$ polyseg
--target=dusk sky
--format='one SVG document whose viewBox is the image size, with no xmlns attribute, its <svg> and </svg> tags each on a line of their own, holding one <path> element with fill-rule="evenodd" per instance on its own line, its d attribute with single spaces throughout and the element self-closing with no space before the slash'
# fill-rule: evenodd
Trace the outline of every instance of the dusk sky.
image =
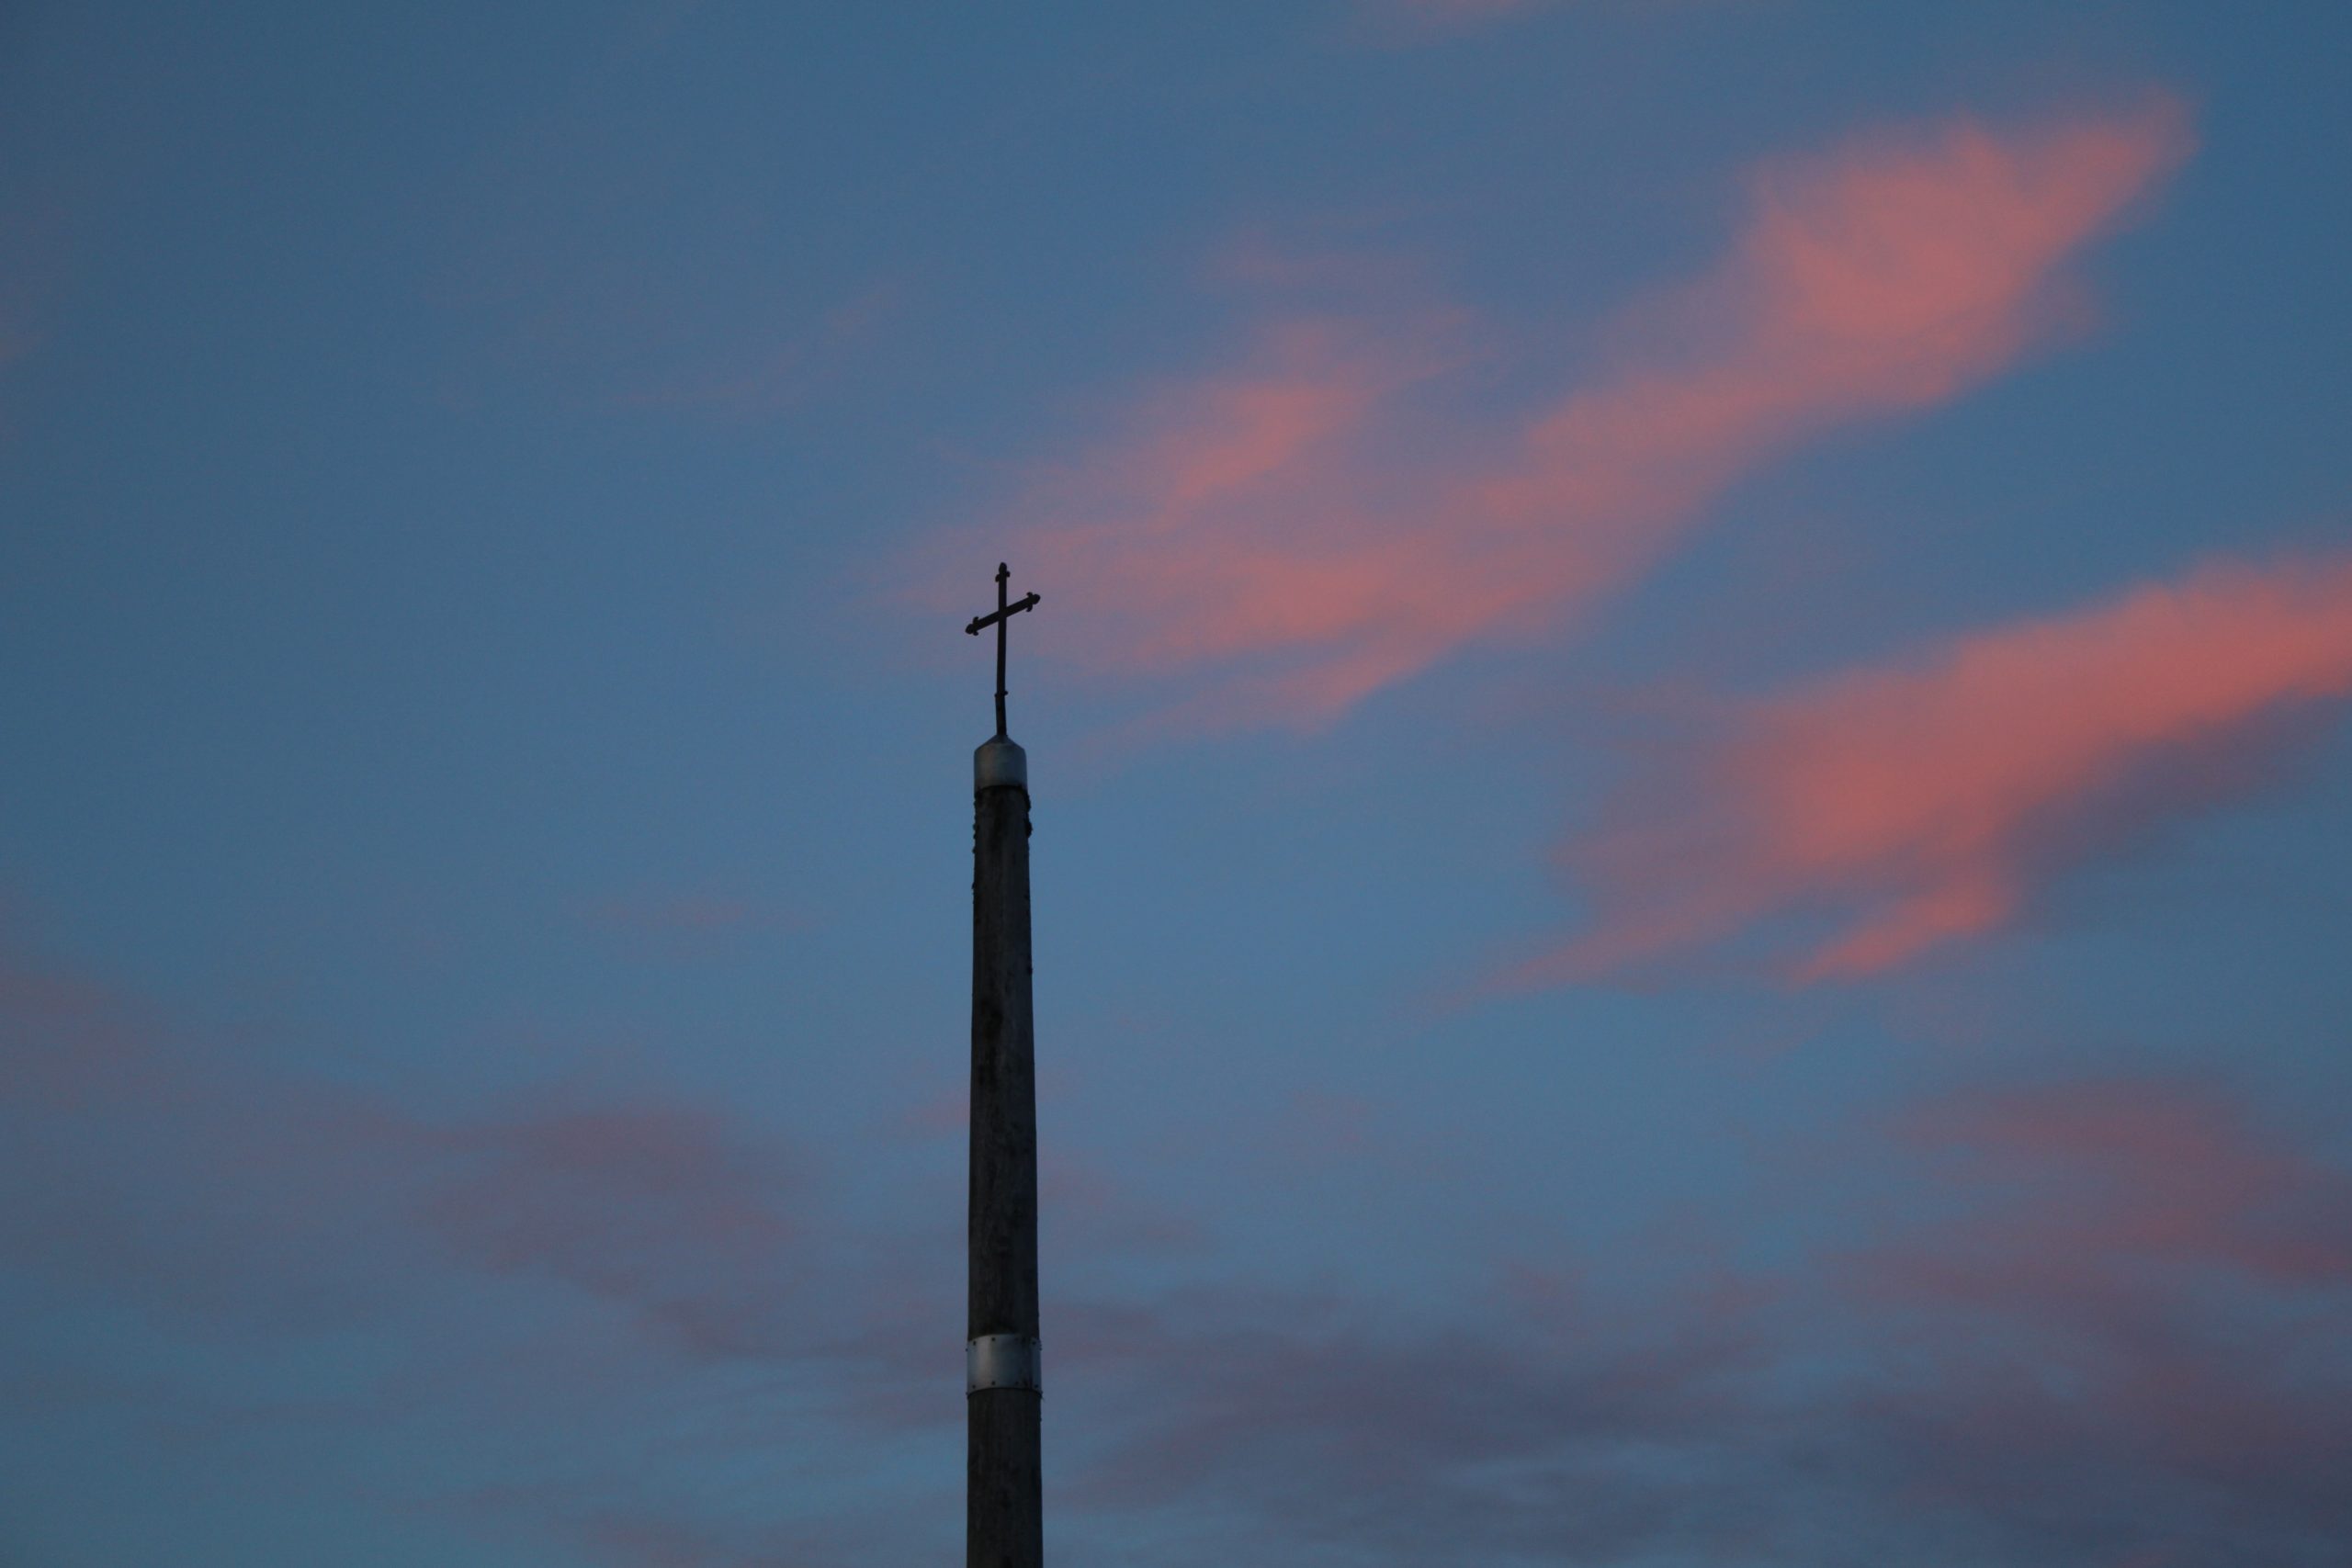
<svg viewBox="0 0 2352 1568">
<path fill-rule="evenodd" d="M 989 646 L 962 632 L 1012 564 L 1012 722 L 1033 781 L 1047 1558 L 1105 1568 L 2343 1568 L 2352 1541 L 2352 5 L 2330 0 L 1187 0 L 1035 4 L 0 4 L 0 1565 L 27 1568 L 881 1568 L 961 1560 L 971 758 L 991 728 Z"/>
</svg>

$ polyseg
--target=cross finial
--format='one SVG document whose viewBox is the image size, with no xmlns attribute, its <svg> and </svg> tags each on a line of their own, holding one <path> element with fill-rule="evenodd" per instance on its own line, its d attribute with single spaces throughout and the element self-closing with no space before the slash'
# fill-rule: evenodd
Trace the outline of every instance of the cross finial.
<svg viewBox="0 0 2352 1568">
<path fill-rule="evenodd" d="M 1009 567 L 1001 562 L 996 574 L 998 607 L 992 614 L 974 618 L 966 628 L 967 635 L 976 635 L 985 626 L 994 625 L 997 629 L 995 709 L 997 739 L 1008 739 L 1005 705 L 1006 694 L 1006 628 L 1012 615 L 1033 607 L 1040 602 L 1040 595 L 1033 591 L 1018 602 L 1007 604 Z"/>
</svg>

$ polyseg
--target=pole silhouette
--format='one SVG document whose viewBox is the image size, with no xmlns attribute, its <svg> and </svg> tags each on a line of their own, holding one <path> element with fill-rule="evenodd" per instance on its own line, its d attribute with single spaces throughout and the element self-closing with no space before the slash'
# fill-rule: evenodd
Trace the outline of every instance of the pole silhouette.
<svg viewBox="0 0 2352 1568">
<path fill-rule="evenodd" d="M 971 636 L 992 624 L 997 629 L 996 732 L 975 753 L 975 846 L 968 1212 L 967 1568 L 1042 1568 L 1041 1385 L 1037 1269 L 1037 1183 L 1028 845 L 1030 824 L 1024 752 L 1006 733 L 1005 635 L 1012 615 L 1035 606 L 1038 594 L 1007 603 L 1008 568 L 999 565 L 998 609 L 967 626 Z"/>
</svg>

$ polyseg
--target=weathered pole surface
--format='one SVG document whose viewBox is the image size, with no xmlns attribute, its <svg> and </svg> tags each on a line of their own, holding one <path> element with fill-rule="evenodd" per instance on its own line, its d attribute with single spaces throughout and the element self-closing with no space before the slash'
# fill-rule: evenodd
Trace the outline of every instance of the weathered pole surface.
<svg viewBox="0 0 2352 1568">
<path fill-rule="evenodd" d="M 1030 806 L 1023 750 L 1001 732 L 977 751 L 968 1219 L 967 1415 L 967 1568 L 1042 1568 L 1041 1421 L 1037 1247 L 1037 1190 L 1028 846 Z"/>
</svg>

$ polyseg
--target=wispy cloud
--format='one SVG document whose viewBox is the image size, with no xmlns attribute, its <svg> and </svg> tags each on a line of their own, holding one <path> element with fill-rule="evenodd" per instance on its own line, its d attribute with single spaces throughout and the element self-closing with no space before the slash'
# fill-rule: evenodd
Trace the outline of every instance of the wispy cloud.
<svg viewBox="0 0 2352 1568">
<path fill-rule="evenodd" d="M 1473 640 L 1544 632 L 1641 576 L 1690 530 L 1711 500 L 1758 465 L 1826 429 L 1937 405 L 1980 383 L 2080 320 L 2064 265 L 2182 155 L 2188 134 L 2178 106 L 2161 99 L 2128 112 L 2079 115 L 2004 130 L 1964 120 L 1937 130 L 1869 136 L 1825 156 L 1770 163 L 1749 177 L 1749 211 L 1728 254 L 1710 275 L 1630 310 L 1611 335 L 1623 350 L 1590 384 L 1522 417 L 1504 434 L 1432 432 L 1409 395 L 1455 365 L 1442 319 L 1417 319 L 1407 334 L 1327 319 L 1278 323 L 1246 364 L 1148 398 L 1126 434 L 1058 469 L 1024 499 L 1015 548 L 1035 576 L 1061 589 L 1063 652 L 1092 671 L 1208 680 L 1163 720 L 1177 727 L 1320 723 Z"/>
<path fill-rule="evenodd" d="M 11 1260 L 171 1306 L 228 1330 L 297 1335 L 391 1316 L 464 1279 L 529 1278 L 617 1312 L 673 1348 L 708 1358 L 772 1355 L 783 1346 L 806 1198 L 786 1159 L 722 1116 L 650 1095 L 594 1099 L 550 1089 L 522 1097 L 504 1111 L 434 1119 L 386 1097 L 208 1057 L 110 987 L 0 945 L 0 1024 L 10 1043 L 0 1081 L 0 1170 L 12 1196 L 0 1205 L 0 1247 Z"/>
<path fill-rule="evenodd" d="M 1946 1179 L 2018 1200 L 1943 1228 L 1933 1249 L 1914 1247 L 1873 1259 L 1872 1279 L 1890 1293 L 1949 1302 L 1987 1301 L 2061 1311 L 2087 1298 L 2084 1282 L 2101 1275 L 2122 1284 L 2147 1269 L 2216 1275 L 2270 1289 L 2352 1284 L 2352 1178 L 2268 1133 L 2237 1100 L 2196 1081 L 2113 1077 L 1949 1096 L 1905 1115 L 1894 1129 L 1904 1145 L 1939 1163 Z"/>
<path fill-rule="evenodd" d="M 1069 1307 L 1057 1315 L 1057 1353 L 1078 1398 L 1110 1422 L 1111 1439 L 1079 1469 L 1071 1501 L 1089 1516 L 1142 1518 L 1169 1506 L 1239 1537 L 1321 1543 L 1339 1561 L 1377 1563 L 1532 1557 L 1568 1562 L 1622 1562 L 1640 1551 L 1719 1539 L 1720 1521 L 1689 1506 L 1690 1461 L 1753 1415 L 1742 1386 L 1763 1351 L 1745 1294 L 1706 1290 L 1634 1316 L 1539 1303 L 1498 1313 L 1475 1308 L 1440 1324 L 1396 1321 L 1340 1296 L 1194 1289 L 1150 1305 Z"/>
<path fill-rule="evenodd" d="M 139 1413 L 168 1449 L 257 1428 L 300 1433 L 322 1466 L 303 1484 L 342 1473 L 356 1506 L 414 1486 L 430 1498 L 453 1472 L 388 1479 L 377 1438 L 390 1429 L 497 1474 L 500 1452 L 528 1450 L 531 1473 L 579 1478 L 577 1495 L 549 1496 L 501 1525 L 570 1538 L 642 1497 L 657 1518 L 679 1442 L 702 1442 L 735 1458 L 741 1444 L 773 1439 L 740 1431 L 745 1383 L 791 1383 L 837 1404 L 910 1404 L 897 1389 L 952 1377 L 955 1302 L 943 1299 L 910 1329 L 920 1345 L 942 1325 L 940 1352 L 911 1373 L 881 1352 L 910 1336 L 901 1325 L 872 1345 L 874 1291 L 850 1285 L 838 1236 L 823 1235 L 814 1186 L 791 1147 L 744 1120 L 653 1090 L 596 1094 L 547 1085 L 507 1093 L 500 1107 L 431 1111 L 395 1097 L 271 1069 L 198 1038 L 102 979 L 37 953 L 0 934 L 0 1278 L 116 1322 L 162 1355 L 131 1355 L 94 1382 L 69 1357 L 40 1380 L 8 1380 L 9 1397 Z M 285 1398 L 287 1371 L 325 1344 L 353 1371 L 330 1397 Z M 603 1560 L 659 1562 L 654 1536 L 588 1542 Z M 722 1431 L 684 1439 L 668 1427 L 681 1406 L 717 1413 Z M 579 1433 L 658 1428 L 667 1435 L 632 1449 L 626 1438 L 575 1444 Z M 715 1562 L 775 1562 L 778 1553 L 747 1547 Z M 202 1370 L 235 1365 L 246 1389 Z"/>
<path fill-rule="evenodd" d="M 1129 1534 L 1164 1510 L 1235 1539 L 1309 1543 L 1345 1562 L 1735 1561 L 1762 1564 L 1914 1561 L 1926 1554 L 2024 1565 L 2256 1561 L 2317 1568 L 2351 1519 L 2335 1480 L 2352 1448 L 2343 1333 L 2352 1276 L 2352 1181 L 2222 1091 L 2195 1084 L 2121 1077 L 1951 1094 L 1916 1106 L 1847 1145 L 1847 1166 L 1904 1197 L 1890 1206 L 1816 1191 L 1823 1213 L 1871 1228 L 1785 1271 L 1746 1275 L 1618 1250 L 1589 1269 L 1516 1269 L 1503 1289 L 1467 1286 L 1452 1312 L 1416 1323 L 1384 1317 L 1364 1297 L 1190 1289 L 1152 1303 L 1066 1305 L 1053 1320 L 1061 1386 L 1114 1440 L 1079 1458 L 1069 1502 L 1081 1525 L 1115 1518 Z M 1628 1293 L 1626 1280 L 1664 1263 L 1657 1283 Z"/>
<path fill-rule="evenodd" d="M 543 1108 L 528 1115 L 439 1131 L 431 1137 L 455 1169 L 418 1208 L 418 1218 L 463 1264 L 481 1270 L 556 1281 L 627 1307 L 700 1355 L 770 1355 L 786 1346 L 802 1228 L 797 1221 L 804 1195 L 786 1161 L 712 1112 L 678 1105 L 641 1104 Z"/>
<path fill-rule="evenodd" d="M 1882 1366 L 1911 1370 L 1857 1399 L 1846 1417 L 1852 1438 L 1876 1448 L 1883 1461 L 1930 1477 L 1950 1507 L 2018 1523 L 2052 1541 L 2099 1540 L 2123 1561 L 2318 1562 L 2352 1525 L 2339 1476 L 2352 1448 L 2352 1369 L 2342 1355 L 2352 1310 L 2352 1178 L 2266 1127 L 2233 1097 L 2196 1082 L 2115 1077 L 1951 1096 L 1905 1117 L 1894 1131 L 1962 1208 L 1856 1255 L 1846 1282 L 1885 1345 Z M 2134 1521 L 2143 1556 L 2124 1557 L 2135 1543 L 2103 1519 Z"/>
<path fill-rule="evenodd" d="M 2147 826 L 2240 795 L 2267 781 L 2275 750 L 2244 744 L 2250 726 L 2352 697 L 2352 554 L 2255 566 L 2223 562 L 2067 614 L 1975 632 L 1890 665 L 1845 672 L 1742 708 L 1691 753 L 1666 756 L 1625 785 L 1600 827 L 1567 845 L 1561 860 L 1597 903 L 1596 928 L 1517 975 L 1527 984 L 1592 975 L 1725 938 L 1770 915 L 1842 916 L 1844 926 L 1793 964 L 1800 981 L 1882 972 L 1950 940 L 1993 931 L 2016 919 L 2041 886 L 2086 855 L 2125 843 Z"/>
<path fill-rule="evenodd" d="M 1445 1560 L 1624 1562 L 1672 1555 L 1775 1564 L 1916 1560 L 1923 1540 L 2029 1568 L 2103 1562 L 2324 1563 L 2346 1528 L 2345 1306 L 2352 1295 L 2352 1179 L 2211 1087 L 2116 1078 L 1952 1094 L 1888 1120 L 1846 1162 L 1900 1197 L 1889 1206 L 1815 1194 L 1839 1240 L 1769 1271 L 1658 1240 L 1593 1255 L 1509 1259 L 1416 1310 L 1374 1289 L 1217 1282 L 1207 1238 L 1104 1222 L 1145 1212 L 1084 1168 L 1047 1172 L 1049 1220 L 1068 1239 L 1194 1258 L 1177 1288 L 1110 1278 L 1054 1293 L 1046 1318 L 1061 1449 L 1052 1507 L 1068 1540 L 1126 1541 L 1138 1563 L 1232 1554 L 1240 1541 L 1364 1568 Z M 380 1451 L 356 1438 L 398 1422 L 476 1443 L 503 1429 L 530 1455 L 526 1481 L 424 1489 L 460 1523 L 628 1565 L 896 1561 L 954 1527 L 953 1465 L 957 1282 L 951 1230 L 889 1220 L 854 1242 L 811 1222 L 810 1186 L 769 1143 L 725 1117 L 673 1102 L 537 1097 L 503 1114 L 430 1120 L 381 1100 L 207 1062 L 99 982 L 0 946 L 0 1018 L 16 1067 L 0 1086 L 0 1266 L 75 1282 L 95 1301 L 250 1343 L 259 1370 L 320 1334 L 370 1333 L 409 1373 L 324 1401 L 228 1404 L 192 1385 L 175 1442 L 258 1425 L 289 1429 L 372 1474 Z M 839 1483 L 841 1504 L 779 1513 L 713 1498 L 707 1477 L 755 1465 Z M 9 1383 L 13 1396 L 119 1404 L 153 1397 L 137 1380 L 64 1368 Z M 575 1452 L 558 1435 L 582 1425 L 605 1435 Z"/>
</svg>

